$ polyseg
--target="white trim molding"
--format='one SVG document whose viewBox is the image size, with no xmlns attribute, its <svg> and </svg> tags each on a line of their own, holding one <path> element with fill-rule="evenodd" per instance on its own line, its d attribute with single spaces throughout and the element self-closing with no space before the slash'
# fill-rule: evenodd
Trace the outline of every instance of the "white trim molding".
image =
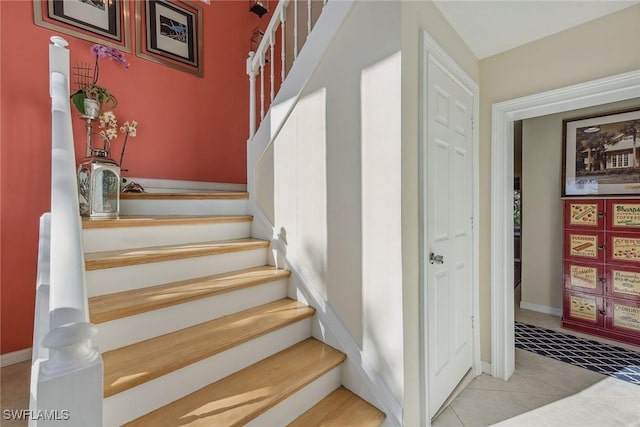
<svg viewBox="0 0 640 427">
<path fill-rule="evenodd" d="M 0 366 L 1 368 L 23 362 L 31 360 L 32 352 L 32 348 L 30 347 L 28 348 L 0 355 Z"/>
<path fill-rule="evenodd" d="M 472 162 L 473 190 L 472 245 L 472 289 L 473 345 L 472 365 L 474 376 L 480 375 L 484 368 L 480 353 L 479 294 L 479 226 L 479 160 L 479 135 L 478 128 L 475 124 L 479 115 L 479 86 L 446 52 L 426 31 L 422 31 L 420 43 L 421 64 L 420 75 L 421 82 L 420 97 L 420 141 L 426 134 L 426 124 L 424 118 L 426 102 L 428 98 L 426 81 L 429 62 L 433 62 L 454 81 L 466 90 L 473 99 L 472 112 Z M 421 350 L 420 359 L 421 391 L 420 402 L 428 402 L 428 375 L 426 359 L 427 352 L 427 330 L 422 326 L 427 316 L 427 308 L 424 297 L 424 290 L 425 276 L 421 266 L 420 281 L 420 295 Z M 430 425 L 426 408 L 421 415 L 421 425 Z M 421 218 L 423 218 L 425 202 L 422 189 L 420 193 Z M 426 172 L 425 165 L 421 163 L 419 173 L 422 181 Z M 421 242 L 420 259 L 425 259 L 423 243 Z M 424 226 L 421 222 L 420 229 L 420 236 L 424 234 Z M 420 162 L 423 163 L 424 153 L 420 153 Z"/>
<path fill-rule="evenodd" d="M 520 301 L 520 308 L 541 313 L 555 316 L 560 317 L 562 316 L 562 309 L 531 303 L 524 301 Z"/>
<path fill-rule="evenodd" d="M 247 184 L 208 182 L 164 179 L 133 177 L 123 177 L 128 181 L 132 181 L 142 185 L 145 190 L 150 193 L 177 192 L 213 192 L 218 191 L 245 192 L 247 189 Z"/>
<path fill-rule="evenodd" d="M 513 303 L 513 220 L 512 213 L 513 151 L 513 126 L 515 121 L 640 97 L 640 69 L 634 71 L 494 104 L 492 108 L 491 157 L 491 305 L 492 375 L 507 380 L 513 373 L 515 365 Z"/>
</svg>

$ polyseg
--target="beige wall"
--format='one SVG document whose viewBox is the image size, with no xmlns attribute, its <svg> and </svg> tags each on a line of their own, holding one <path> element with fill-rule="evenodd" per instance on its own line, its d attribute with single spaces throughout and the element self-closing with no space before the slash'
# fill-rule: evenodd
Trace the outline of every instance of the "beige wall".
<svg viewBox="0 0 640 427">
<path fill-rule="evenodd" d="M 422 30 L 426 30 L 431 37 L 458 63 L 473 80 L 478 81 L 479 77 L 478 61 L 469 49 L 432 2 L 422 1 L 402 2 L 402 188 L 402 252 L 404 340 L 404 426 L 420 426 L 420 408 L 425 405 L 420 400 L 420 331 L 419 308 L 420 295 L 419 288 L 419 255 L 418 216 L 419 212 L 418 161 L 418 121 L 419 99 L 420 39 Z"/>
<path fill-rule="evenodd" d="M 561 261 L 562 241 L 562 221 L 561 180 L 562 120 L 586 115 L 610 112 L 631 107 L 640 107 L 640 98 L 530 119 L 523 120 L 523 179 L 522 280 L 522 302 L 558 309 L 562 307 L 562 265 Z"/>
<path fill-rule="evenodd" d="M 490 239 L 491 119 L 491 105 L 495 103 L 634 70 L 640 69 L 640 49 L 637 44 L 640 39 L 640 4 L 566 31 L 480 61 L 480 92 L 481 96 L 480 117 L 480 197 L 481 201 L 480 222 L 481 257 L 480 262 L 482 360 L 491 361 L 490 267 Z"/>
</svg>

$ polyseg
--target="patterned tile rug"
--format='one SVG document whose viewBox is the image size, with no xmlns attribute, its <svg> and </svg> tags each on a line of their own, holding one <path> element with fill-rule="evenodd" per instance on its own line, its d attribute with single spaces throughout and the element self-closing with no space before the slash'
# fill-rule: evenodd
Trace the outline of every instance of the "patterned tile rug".
<svg viewBox="0 0 640 427">
<path fill-rule="evenodd" d="M 601 343 L 526 324 L 515 322 L 515 347 L 555 359 L 635 384 L 640 386 L 640 353 L 622 348 Z"/>
</svg>

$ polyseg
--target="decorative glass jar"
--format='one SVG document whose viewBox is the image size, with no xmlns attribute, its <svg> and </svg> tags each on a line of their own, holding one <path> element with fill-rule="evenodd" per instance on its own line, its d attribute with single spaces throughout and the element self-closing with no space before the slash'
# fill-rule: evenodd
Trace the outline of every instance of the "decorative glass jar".
<svg viewBox="0 0 640 427">
<path fill-rule="evenodd" d="M 109 152 L 106 148 L 102 150 L 98 150 L 92 149 L 92 155 L 83 159 L 78 166 L 78 178 L 80 209 L 81 216 L 88 216 L 92 218 L 117 218 L 119 214 L 120 172 L 120 168 L 116 161 L 108 157 Z"/>
</svg>

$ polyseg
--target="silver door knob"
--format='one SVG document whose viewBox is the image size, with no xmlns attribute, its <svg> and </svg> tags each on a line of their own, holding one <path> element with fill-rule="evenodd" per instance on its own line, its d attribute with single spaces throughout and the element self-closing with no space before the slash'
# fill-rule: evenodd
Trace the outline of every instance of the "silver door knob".
<svg viewBox="0 0 640 427">
<path fill-rule="evenodd" d="M 444 259 L 443 255 L 436 255 L 432 252 L 429 257 L 429 262 L 432 264 L 442 264 L 444 263 Z"/>
</svg>

